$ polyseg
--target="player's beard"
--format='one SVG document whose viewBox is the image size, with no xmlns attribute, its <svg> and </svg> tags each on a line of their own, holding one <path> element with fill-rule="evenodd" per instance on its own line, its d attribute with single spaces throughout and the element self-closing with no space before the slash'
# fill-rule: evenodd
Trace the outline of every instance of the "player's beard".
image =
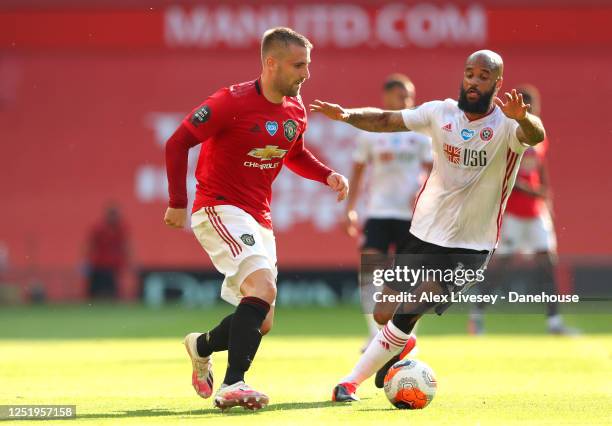
<svg viewBox="0 0 612 426">
<path fill-rule="evenodd" d="M 458 101 L 458 106 L 462 111 L 470 113 L 483 114 L 489 111 L 494 93 L 495 87 L 492 88 L 489 92 L 479 93 L 479 98 L 475 101 L 469 101 L 467 98 L 467 92 L 461 84 L 460 89 L 460 93 Z"/>
</svg>

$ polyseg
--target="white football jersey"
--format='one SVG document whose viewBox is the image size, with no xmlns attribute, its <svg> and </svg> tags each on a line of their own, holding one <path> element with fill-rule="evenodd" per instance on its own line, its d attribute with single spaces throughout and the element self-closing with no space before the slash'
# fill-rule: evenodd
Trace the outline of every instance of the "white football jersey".
<svg viewBox="0 0 612 426">
<path fill-rule="evenodd" d="M 371 218 L 398 219 L 411 220 L 415 197 L 422 183 L 423 163 L 432 162 L 431 139 L 423 134 L 412 132 L 386 133 L 377 133 L 361 132 L 357 141 L 357 146 L 352 159 L 358 163 L 369 163 L 371 167 L 366 208 L 366 217 Z"/>
<path fill-rule="evenodd" d="M 522 155 L 528 146 L 521 143 L 516 137 L 517 121 L 507 118 L 497 105 L 489 115 L 470 122 L 454 100 L 428 102 L 413 110 L 402 110 L 402 115 L 407 128 L 431 136 L 433 148 L 433 169 L 418 198 L 410 232 L 423 241 L 442 246 L 478 250 L 491 250 L 497 245 L 504 208 L 514 183 Z"/>
</svg>

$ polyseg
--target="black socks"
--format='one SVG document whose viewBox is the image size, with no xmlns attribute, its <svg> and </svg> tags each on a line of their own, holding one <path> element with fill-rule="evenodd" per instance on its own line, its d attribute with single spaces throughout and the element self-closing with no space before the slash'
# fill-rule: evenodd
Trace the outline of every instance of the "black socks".
<svg viewBox="0 0 612 426">
<path fill-rule="evenodd" d="M 254 358 L 261 341 L 262 336 L 260 329 L 263 322 L 270 309 L 270 304 L 263 300 L 256 297 L 243 297 L 231 319 L 231 324 L 229 328 L 228 351 L 228 366 L 223 384 L 229 385 L 244 380 L 244 374 L 249 368 Z"/>
<path fill-rule="evenodd" d="M 235 314 L 230 314 L 223 319 L 216 327 L 198 337 L 197 342 L 197 351 L 199 356 L 204 357 L 210 356 L 212 352 L 224 351 L 228 349 L 229 335 L 232 318 Z"/>
</svg>

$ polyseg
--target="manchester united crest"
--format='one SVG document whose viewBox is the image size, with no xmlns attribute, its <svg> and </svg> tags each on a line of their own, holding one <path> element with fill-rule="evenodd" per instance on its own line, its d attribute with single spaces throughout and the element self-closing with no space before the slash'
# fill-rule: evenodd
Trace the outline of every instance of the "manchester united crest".
<svg viewBox="0 0 612 426">
<path fill-rule="evenodd" d="M 284 130 L 284 134 L 286 138 L 289 142 L 293 142 L 296 136 L 298 127 L 297 123 L 294 120 L 290 119 L 286 121 L 285 121 L 283 125 Z"/>
<path fill-rule="evenodd" d="M 240 236 L 240 237 L 244 244 L 249 245 L 247 246 L 252 246 L 255 244 L 255 240 L 253 235 L 251 234 L 244 234 Z"/>
</svg>

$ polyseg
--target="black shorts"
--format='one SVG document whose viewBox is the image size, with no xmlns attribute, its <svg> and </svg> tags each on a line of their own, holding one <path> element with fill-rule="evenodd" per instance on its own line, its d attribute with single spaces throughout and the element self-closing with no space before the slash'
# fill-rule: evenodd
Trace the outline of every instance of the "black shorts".
<svg viewBox="0 0 612 426">
<path fill-rule="evenodd" d="M 421 240 L 409 232 L 407 236 L 398 247 L 396 258 L 396 266 L 408 266 L 413 269 L 424 268 L 431 270 L 450 271 L 457 271 L 462 269 L 461 274 L 466 277 L 473 277 L 479 269 L 482 274 L 489 256 L 489 251 L 485 250 L 481 251 L 462 248 L 443 247 Z M 441 284 L 447 294 L 467 289 L 478 281 L 474 279 L 461 279 L 454 282 L 441 281 Z M 436 307 L 435 311 L 440 314 L 450 306 L 450 303 Z M 399 291 L 406 291 L 406 287 L 399 288 L 390 284 L 391 289 Z M 469 275 L 465 275 L 467 270 L 474 271 Z"/>
<path fill-rule="evenodd" d="M 421 254 L 444 255 L 480 255 L 486 257 L 490 252 L 486 250 L 481 251 L 463 248 L 454 248 L 441 246 L 424 241 L 416 237 L 412 233 L 408 232 L 398 246 L 397 251 L 398 254 Z"/>
<path fill-rule="evenodd" d="M 365 221 L 364 231 L 365 241 L 361 249 L 375 249 L 383 253 L 387 253 L 392 245 L 397 248 L 410 232 L 411 221 L 398 219 L 380 219 L 372 218 Z"/>
</svg>

